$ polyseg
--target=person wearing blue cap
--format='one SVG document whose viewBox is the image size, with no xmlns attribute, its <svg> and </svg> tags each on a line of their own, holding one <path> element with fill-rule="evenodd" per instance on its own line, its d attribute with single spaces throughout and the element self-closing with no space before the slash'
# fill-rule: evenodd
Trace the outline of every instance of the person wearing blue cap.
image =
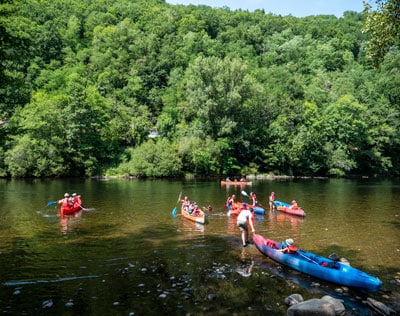
<svg viewBox="0 0 400 316">
<path fill-rule="evenodd" d="M 252 230 L 252 233 L 255 234 L 255 230 L 253 222 L 253 212 L 254 212 L 253 208 L 247 209 L 247 203 L 244 203 L 242 204 L 244 208 L 239 214 L 237 218 L 237 225 L 240 231 L 241 231 L 241 235 L 242 243 L 243 247 L 246 247 L 249 242 L 248 241 L 248 222 Z"/>
</svg>

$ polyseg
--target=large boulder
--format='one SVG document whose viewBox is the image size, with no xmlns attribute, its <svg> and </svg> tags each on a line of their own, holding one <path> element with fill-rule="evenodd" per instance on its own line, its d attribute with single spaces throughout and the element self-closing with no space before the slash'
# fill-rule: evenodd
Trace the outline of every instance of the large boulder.
<svg viewBox="0 0 400 316">
<path fill-rule="evenodd" d="M 293 305 L 287 310 L 287 315 L 290 316 L 314 316 L 312 315 L 319 316 L 336 316 L 335 306 L 331 303 L 326 300 L 320 299 L 311 299 L 306 301 Z"/>
<path fill-rule="evenodd" d="M 346 315 L 346 310 L 342 300 L 336 299 L 330 296 L 326 295 L 322 297 L 322 299 L 327 301 L 333 305 L 335 309 L 335 314 L 338 315 Z"/>
</svg>

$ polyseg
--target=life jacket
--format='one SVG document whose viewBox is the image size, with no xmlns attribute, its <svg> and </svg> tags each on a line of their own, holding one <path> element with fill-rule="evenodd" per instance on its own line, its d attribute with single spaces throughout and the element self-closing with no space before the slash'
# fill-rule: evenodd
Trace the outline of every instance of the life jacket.
<svg viewBox="0 0 400 316">
<path fill-rule="evenodd" d="M 289 254 L 293 254 L 297 252 L 297 247 L 293 245 L 287 245 L 287 243 L 286 242 L 282 242 L 281 245 L 281 249 L 288 248 L 288 249 L 287 253 Z"/>
<path fill-rule="evenodd" d="M 80 196 L 76 196 L 74 199 L 74 205 L 79 205 L 79 207 L 82 203 L 82 201 L 80 197 Z"/>
<path fill-rule="evenodd" d="M 292 245 L 290 246 L 288 246 L 288 252 L 289 254 L 293 254 L 297 252 L 297 247 Z"/>
</svg>

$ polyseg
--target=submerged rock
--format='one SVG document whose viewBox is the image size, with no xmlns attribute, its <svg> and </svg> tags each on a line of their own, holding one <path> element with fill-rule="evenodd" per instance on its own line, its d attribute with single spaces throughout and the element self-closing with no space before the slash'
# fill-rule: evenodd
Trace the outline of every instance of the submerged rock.
<svg viewBox="0 0 400 316">
<path fill-rule="evenodd" d="M 367 298 L 367 304 L 377 312 L 381 315 L 389 316 L 390 315 L 395 315 L 396 313 L 395 311 L 384 304 L 376 300 L 371 298 Z"/>
<path fill-rule="evenodd" d="M 51 308 L 53 306 L 53 302 L 50 298 L 50 300 L 43 301 L 42 306 L 42 308 Z"/>
<path fill-rule="evenodd" d="M 303 295 L 297 294 L 293 294 L 285 298 L 285 304 L 289 306 L 290 306 L 303 302 L 304 300 L 302 296 Z"/>
</svg>

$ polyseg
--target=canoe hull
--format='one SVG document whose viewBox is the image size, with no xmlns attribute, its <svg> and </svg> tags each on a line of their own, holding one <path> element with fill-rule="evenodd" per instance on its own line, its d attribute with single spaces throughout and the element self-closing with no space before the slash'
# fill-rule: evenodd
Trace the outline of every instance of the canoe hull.
<svg viewBox="0 0 400 316">
<path fill-rule="evenodd" d="M 228 211 L 228 215 L 231 216 L 238 216 L 241 210 L 242 204 L 241 202 L 236 202 L 233 206 L 233 208 Z M 252 207 L 251 205 L 248 205 L 248 208 L 253 208 L 255 214 L 264 215 L 265 215 L 265 209 L 259 206 Z"/>
<path fill-rule="evenodd" d="M 253 241 L 260 252 L 277 262 L 285 265 L 293 269 L 320 279 L 330 282 L 346 286 L 355 288 L 369 292 L 374 292 L 378 291 L 382 283 L 379 279 L 355 268 L 309 252 L 299 249 L 293 254 L 289 254 L 277 251 L 281 245 L 280 243 L 266 238 L 257 234 L 253 236 Z"/>
<path fill-rule="evenodd" d="M 80 206 L 75 205 L 71 207 L 61 207 L 61 212 L 63 215 L 67 215 L 75 213 L 81 210 L 83 208 Z"/>
<path fill-rule="evenodd" d="M 195 215 L 188 214 L 184 211 L 182 211 L 181 216 L 196 223 L 202 224 L 206 224 L 207 220 L 207 216 L 206 216 L 203 211 L 199 216 L 195 216 Z"/>
<path fill-rule="evenodd" d="M 276 200 L 275 199 L 275 203 L 277 210 L 288 214 L 299 216 L 305 216 L 306 214 L 304 210 L 300 208 L 294 209 L 292 208 L 291 204 L 290 204 Z"/>
<path fill-rule="evenodd" d="M 241 186 L 252 185 L 252 182 L 246 181 L 221 181 L 221 185 L 225 185 L 229 186 L 230 185 Z"/>
</svg>

